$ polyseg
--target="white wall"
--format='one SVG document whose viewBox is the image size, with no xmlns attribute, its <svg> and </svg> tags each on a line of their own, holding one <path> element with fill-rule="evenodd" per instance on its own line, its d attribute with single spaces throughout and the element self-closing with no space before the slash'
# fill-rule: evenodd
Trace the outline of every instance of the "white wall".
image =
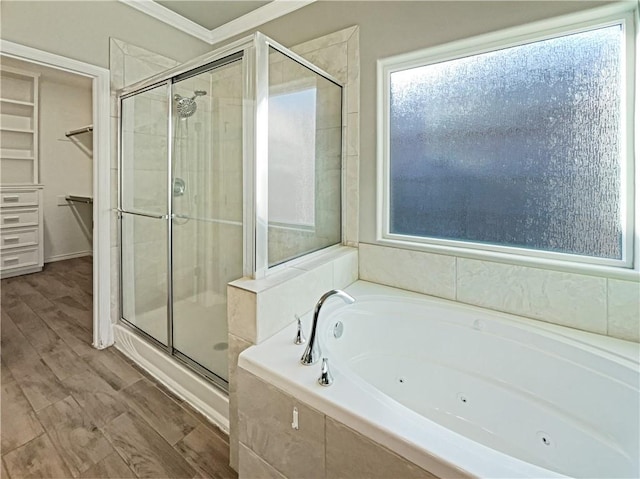
<svg viewBox="0 0 640 479">
<path fill-rule="evenodd" d="M 92 253 L 92 205 L 66 202 L 64 206 L 58 206 L 58 196 L 72 195 L 92 196 L 92 178 L 93 172 L 92 153 L 92 137 L 90 133 L 67 138 L 63 133 L 92 123 L 92 96 L 91 81 L 86 79 L 82 82 L 67 83 L 44 74 L 40 78 L 40 181 L 43 185 L 44 231 L 44 262 L 48 262 Z"/>
</svg>

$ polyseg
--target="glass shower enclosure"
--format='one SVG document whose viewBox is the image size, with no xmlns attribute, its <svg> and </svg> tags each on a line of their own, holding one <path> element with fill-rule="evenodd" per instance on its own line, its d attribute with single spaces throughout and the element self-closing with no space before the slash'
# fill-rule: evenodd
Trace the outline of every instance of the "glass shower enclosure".
<svg viewBox="0 0 640 479">
<path fill-rule="evenodd" d="M 341 242 L 342 152 L 342 87 L 333 77 L 259 33 L 120 91 L 120 117 L 119 212 L 121 319 L 140 335 L 224 389 L 228 386 L 227 310 L 226 289 L 229 282 L 244 276 L 263 277 L 274 267 L 291 259 Z"/>
</svg>

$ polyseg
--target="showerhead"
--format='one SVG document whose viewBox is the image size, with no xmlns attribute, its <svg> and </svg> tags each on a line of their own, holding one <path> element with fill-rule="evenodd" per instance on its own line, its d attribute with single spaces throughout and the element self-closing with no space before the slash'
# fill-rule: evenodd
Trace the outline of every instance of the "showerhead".
<svg viewBox="0 0 640 479">
<path fill-rule="evenodd" d="M 202 90 L 196 90 L 191 98 L 187 97 L 182 97 L 181 95 L 177 94 L 174 95 L 174 101 L 176 101 L 176 107 L 178 114 L 180 118 L 187 118 L 191 116 L 196 112 L 197 108 L 197 104 L 195 100 L 197 96 L 203 96 L 207 94 L 207 92 Z"/>
</svg>

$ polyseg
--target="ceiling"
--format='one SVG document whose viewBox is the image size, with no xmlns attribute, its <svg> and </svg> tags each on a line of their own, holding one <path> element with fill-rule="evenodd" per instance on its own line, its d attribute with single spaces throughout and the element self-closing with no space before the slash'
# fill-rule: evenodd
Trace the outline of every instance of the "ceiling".
<svg viewBox="0 0 640 479">
<path fill-rule="evenodd" d="M 209 30 L 213 30 L 229 22 L 245 15 L 271 2 L 267 1 L 231 0 L 214 0 L 206 1 L 198 0 L 194 1 L 190 0 L 156 0 L 157 3 L 188 19 L 189 20 Z"/>
</svg>

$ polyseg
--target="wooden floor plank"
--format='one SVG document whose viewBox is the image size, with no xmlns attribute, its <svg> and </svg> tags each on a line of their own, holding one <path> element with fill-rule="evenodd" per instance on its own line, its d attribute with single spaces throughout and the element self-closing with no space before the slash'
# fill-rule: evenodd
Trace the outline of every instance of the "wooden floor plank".
<svg viewBox="0 0 640 479">
<path fill-rule="evenodd" d="M 204 472 L 204 477 L 217 478 L 231 478 L 236 477 L 236 473 L 229 465 L 229 454 L 228 443 L 218 436 L 213 434 L 205 425 L 200 425 L 190 433 L 183 439 L 177 443 L 175 447 L 187 460 L 193 467 Z"/>
<path fill-rule="evenodd" d="M 46 434 L 42 434 L 35 439 L 3 456 L 4 461 L 9 474 L 12 478 L 31 479 L 50 479 L 72 478 L 71 473 Z"/>
<path fill-rule="evenodd" d="M 98 427 L 102 427 L 115 418 L 127 410 L 128 406 L 111 386 L 93 371 L 89 370 L 81 374 L 68 377 L 63 382 L 74 398 L 80 404 L 91 419 Z"/>
<path fill-rule="evenodd" d="M 138 366 L 112 347 L 98 352 L 92 346 L 92 259 L 85 257 L 46 264 L 43 272 L 0 281 L 1 350 L 0 407 L 2 414 L 2 479 L 29 477 L 83 478 L 186 477 L 238 477 L 228 466 L 228 437 Z M 7 310 L 16 317 L 17 325 Z"/>
<path fill-rule="evenodd" d="M 50 352 L 61 340 L 57 334 L 50 328 L 46 324 L 28 305 L 21 300 L 18 303 L 6 309 L 5 311 L 27 339 L 36 351 L 41 354 Z"/>
<path fill-rule="evenodd" d="M 179 405 L 171 400 L 150 381 L 146 379 L 142 379 L 124 389 L 120 393 L 131 407 L 163 436 L 166 441 L 173 445 L 197 427 L 199 423 L 197 419 L 190 415 Z"/>
<path fill-rule="evenodd" d="M 42 360 L 31 363 L 25 363 L 18 367 L 10 366 L 11 371 L 31 405 L 36 412 L 41 409 L 66 397 L 69 393 L 68 391 Z"/>
<path fill-rule="evenodd" d="M 9 369 L 5 364 L 4 361 L 0 361 L 0 385 L 4 385 L 12 382 L 16 380 L 15 379 L 11 373 Z"/>
<path fill-rule="evenodd" d="M 81 360 L 79 356 L 62 341 L 59 342 L 53 350 L 41 355 L 44 362 L 49 367 L 59 380 L 63 380 L 70 376 L 83 373 L 88 369 L 87 364 Z"/>
<path fill-rule="evenodd" d="M 85 361 L 106 381 L 115 389 L 119 390 L 137 381 L 142 378 L 141 373 L 129 364 L 123 357 L 121 353 L 112 348 L 101 350 L 93 350 L 84 357 Z"/>
<path fill-rule="evenodd" d="M 63 341 L 79 356 L 83 356 L 94 351 L 94 349 L 91 345 L 92 339 L 92 335 L 91 331 L 77 324 L 76 319 L 71 317 L 56 307 L 50 309 L 39 311 L 38 314 L 49 327 L 54 330 Z"/>
<path fill-rule="evenodd" d="M 112 421 L 105 429 L 105 433 L 119 454 L 139 478 L 193 478 L 197 473 L 177 451 L 172 448 L 157 432 L 142 419 L 131 413 L 127 412 Z"/>
<path fill-rule="evenodd" d="M 6 313 L 4 309 L 0 312 L 1 320 L 0 353 L 3 363 L 11 370 L 17 368 L 26 363 L 33 363 L 39 361 L 39 355 Z"/>
<path fill-rule="evenodd" d="M 133 472 L 126 464 L 118 454 L 114 452 L 81 474 L 79 477 L 83 479 L 106 479 L 110 478 L 127 479 L 134 479 L 137 477 Z"/>
<path fill-rule="evenodd" d="M 2 429 L 1 449 L 4 454 L 30 441 L 43 433 L 44 431 L 34 411 L 24 395 L 16 380 L 2 385 L 2 394 L 0 398 L 1 421 Z"/>
<path fill-rule="evenodd" d="M 76 477 L 115 451 L 101 432 L 72 397 L 68 396 L 64 399 L 53 404 L 39 411 L 37 415 L 58 453 L 62 458 L 74 477 Z"/>
<path fill-rule="evenodd" d="M 0 478 L 3 479 L 11 479 L 9 474 L 5 466 L 4 460 L 0 461 Z"/>
</svg>

